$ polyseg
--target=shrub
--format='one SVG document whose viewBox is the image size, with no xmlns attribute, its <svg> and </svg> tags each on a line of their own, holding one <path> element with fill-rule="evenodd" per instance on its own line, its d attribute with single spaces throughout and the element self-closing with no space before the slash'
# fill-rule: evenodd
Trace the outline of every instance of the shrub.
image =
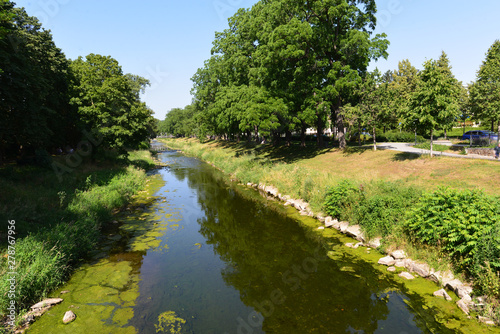
<svg viewBox="0 0 500 334">
<path fill-rule="evenodd" d="M 383 181 L 373 182 L 363 185 L 356 186 L 353 181 L 344 180 L 328 191 L 324 205 L 325 211 L 330 215 L 336 218 L 347 220 L 352 223 L 361 225 L 368 236 L 372 237 L 377 235 L 384 236 L 391 234 L 396 226 L 402 225 L 406 211 L 420 195 L 420 191 L 412 187 L 407 187 L 395 182 L 389 182 Z"/>
<path fill-rule="evenodd" d="M 440 188 L 436 192 L 424 194 L 409 214 L 405 225 L 409 235 L 416 241 L 439 247 L 453 258 L 460 269 L 477 277 L 479 267 L 485 263 L 479 263 L 490 254 L 498 251 L 500 240 L 495 236 L 492 240 L 488 235 L 497 228 L 500 218 L 500 204 L 497 198 L 491 197 L 478 190 L 469 190 L 461 191 L 445 188 Z M 492 266 L 500 269 L 497 262 L 492 262 Z M 486 240 L 490 241 L 486 247 Z M 474 266 L 474 259 L 478 262 Z"/>
<path fill-rule="evenodd" d="M 359 189 L 355 185 L 353 181 L 347 180 L 341 180 L 336 186 L 332 187 L 327 191 L 326 198 L 324 204 L 325 211 L 330 215 L 335 218 L 342 219 L 346 217 L 345 213 L 353 203 L 353 199 L 359 197 Z"/>
<path fill-rule="evenodd" d="M 415 134 L 410 132 L 403 132 L 405 131 L 400 132 L 399 130 L 392 130 L 382 134 L 377 134 L 377 141 L 380 142 L 414 142 L 415 140 Z M 421 143 L 427 141 L 421 136 L 417 136 L 417 142 Z"/>
</svg>

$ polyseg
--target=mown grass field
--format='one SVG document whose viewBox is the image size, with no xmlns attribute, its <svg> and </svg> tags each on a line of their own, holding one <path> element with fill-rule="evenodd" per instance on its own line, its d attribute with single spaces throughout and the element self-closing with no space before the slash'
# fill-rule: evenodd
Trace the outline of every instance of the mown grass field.
<svg viewBox="0 0 500 334">
<path fill-rule="evenodd" d="M 208 157 L 214 160 L 220 160 L 228 168 L 227 172 L 242 177 L 241 182 L 253 182 L 251 175 L 246 175 L 242 169 L 234 167 L 230 160 L 223 162 L 224 159 L 235 158 L 250 160 L 257 164 L 263 162 L 268 168 L 269 174 L 263 176 L 263 182 L 269 182 L 290 183 L 288 174 L 281 175 L 281 170 L 288 170 L 296 167 L 302 169 L 305 175 L 310 174 L 317 174 L 321 183 L 326 186 L 336 183 L 341 179 L 354 179 L 360 182 L 367 182 L 375 180 L 399 181 L 409 185 L 421 187 L 426 190 L 434 190 L 441 186 L 446 186 L 458 189 L 481 189 L 488 194 L 499 195 L 500 171 L 500 163 L 496 161 L 479 160 L 421 156 L 414 154 L 385 150 L 374 151 L 369 147 L 350 147 L 345 150 L 340 150 L 335 148 L 319 149 L 312 143 L 304 149 L 295 144 L 291 147 L 282 146 L 276 147 L 265 145 L 211 141 L 203 144 L 194 139 L 177 139 L 165 141 L 172 147 L 178 148 L 189 154 L 202 157 Z"/>
</svg>

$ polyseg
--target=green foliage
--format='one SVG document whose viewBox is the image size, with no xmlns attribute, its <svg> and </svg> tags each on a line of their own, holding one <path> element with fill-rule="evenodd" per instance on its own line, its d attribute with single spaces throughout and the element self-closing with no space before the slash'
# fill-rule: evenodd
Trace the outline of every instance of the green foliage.
<svg viewBox="0 0 500 334">
<path fill-rule="evenodd" d="M 301 3 L 289 0 L 259 1 L 250 10 L 240 9 L 229 21 L 229 28 L 217 34 L 213 43 L 212 56 L 193 77 L 194 104 L 199 112 L 197 119 L 201 135 L 224 135 L 230 138 L 238 137 L 243 133 L 248 137 L 271 136 L 277 139 L 281 133 L 296 131 L 304 132 L 307 127 L 315 127 L 321 134 L 330 115 L 334 122 L 338 121 L 340 130 L 343 134 L 343 120 L 339 110 L 344 101 L 352 99 L 356 89 L 368 67 L 370 60 L 388 56 L 386 52 L 389 43 L 383 35 L 370 36 L 375 28 L 376 5 L 374 0 L 325 2 L 316 0 L 311 2 Z M 318 135 L 317 142 L 321 147 L 323 137 Z M 342 133 L 340 146 L 345 147 L 345 141 Z"/>
<path fill-rule="evenodd" d="M 436 151 L 442 152 L 446 151 L 450 149 L 450 147 L 445 145 L 438 145 L 434 144 L 433 146 L 433 150 Z M 430 143 L 423 143 L 413 146 L 416 148 L 430 150 Z"/>
<path fill-rule="evenodd" d="M 485 254 L 497 251 L 500 241 L 496 238 L 492 240 L 493 246 L 486 246 L 485 241 L 488 234 L 492 233 L 496 224 L 500 224 L 500 207 L 498 198 L 490 197 L 477 190 L 467 190 L 461 191 L 445 188 L 441 188 L 435 192 L 424 194 L 409 213 L 406 228 L 409 234 L 415 241 L 439 247 L 453 258 L 461 270 L 477 275 L 478 266 L 484 265 L 481 260 Z M 489 263 L 496 267 L 498 262 Z"/>
<path fill-rule="evenodd" d="M 43 228 L 30 228 L 31 234 L 27 236 L 18 235 L 16 242 L 16 267 L 17 277 L 16 286 L 17 292 L 15 300 L 18 306 L 23 308 L 45 296 L 64 281 L 75 263 L 84 258 L 94 249 L 100 235 L 100 226 L 110 219 L 112 210 L 123 206 L 133 194 L 143 187 L 146 177 L 144 172 L 131 167 L 120 173 L 109 172 L 109 177 L 103 173 L 97 173 L 92 177 L 88 177 L 69 197 L 67 191 L 59 191 L 48 203 L 57 213 L 43 218 L 52 220 L 45 223 Z M 0 312 L 5 312 L 9 302 L 7 292 L 9 288 L 7 280 L 7 258 L 1 256 L 0 261 L 2 270 L 0 274 Z M 68 206 L 63 204 L 69 200 Z M 23 226 L 16 224 L 16 228 Z"/>
<path fill-rule="evenodd" d="M 152 135 L 154 124 L 152 112 L 140 99 L 140 93 L 149 85 L 149 81 L 141 77 L 128 74 L 124 75 L 121 67 L 117 61 L 109 56 L 105 57 L 100 55 L 90 54 L 84 59 L 80 57 L 71 63 L 71 69 L 74 75 L 74 80 L 72 84 L 72 95 L 71 104 L 77 107 L 79 116 L 85 127 L 97 137 L 102 138 L 102 143 L 99 147 L 100 149 L 107 148 L 116 149 L 121 153 L 126 154 L 126 148 L 137 148 L 141 143 Z"/>
<path fill-rule="evenodd" d="M 379 143 L 380 142 L 403 142 L 407 143 L 411 142 L 415 142 L 415 135 L 414 133 L 397 130 L 390 130 L 385 133 L 377 135 Z M 421 143 L 426 141 L 422 136 L 418 135 L 417 136 L 417 143 Z"/>
<path fill-rule="evenodd" d="M 474 113 L 487 120 L 498 122 L 498 131 L 500 134 L 500 40 L 496 40 L 489 49 L 483 62 L 477 74 L 477 80 L 470 88 L 470 102 L 473 113 Z"/>
<path fill-rule="evenodd" d="M 29 16 L 23 9 L 13 7 L 14 3 L 2 1 L 0 5 L 2 10 L 2 17 L 7 16 L 12 18 L 12 22 L 6 24 L 2 21 L 0 34 L 5 38 L 0 38 L 0 93 L 0 117 L 2 121 L 0 127 L 0 159 L 6 155 L 13 156 L 26 154 L 33 156 L 35 149 L 63 146 L 74 137 L 75 110 L 70 108 L 68 94 L 69 64 L 61 50 L 55 46 L 50 31 L 44 30 L 37 18 Z"/>
<path fill-rule="evenodd" d="M 430 131 L 431 137 L 431 156 L 433 142 L 434 130 L 441 128 L 450 129 L 460 114 L 460 104 L 462 93 L 461 84 L 452 74 L 448 59 L 444 51 L 441 56 L 437 61 L 429 60 L 424 63 L 424 69 L 420 74 L 420 80 L 415 91 L 411 96 L 407 107 L 405 110 L 404 120 L 407 127 L 411 126 L 416 127 L 421 131 Z"/>
<path fill-rule="evenodd" d="M 324 205 L 325 211 L 330 215 L 339 219 L 348 221 L 353 224 L 360 224 L 369 237 L 390 235 L 397 228 L 403 224 L 406 211 L 410 208 L 412 204 L 420 195 L 420 191 L 414 188 L 401 185 L 400 183 L 379 181 L 357 186 L 352 181 L 344 180 L 330 189 L 327 193 Z"/>
<path fill-rule="evenodd" d="M 337 185 L 329 189 L 327 192 L 325 200 L 324 207 L 327 213 L 333 217 L 340 219 L 345 218 L 345 213 L 354 203 L 349 200 L 353 198 L 359 197 L 360 193 L 360 189 L 355 185 L 353 181 L 347 180 L 341 180 Z"/>
</svg>

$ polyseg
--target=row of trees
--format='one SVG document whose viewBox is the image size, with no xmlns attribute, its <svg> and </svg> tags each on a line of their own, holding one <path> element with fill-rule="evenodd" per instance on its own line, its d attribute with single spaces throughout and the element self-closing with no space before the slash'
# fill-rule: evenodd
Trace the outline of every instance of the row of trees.
<svg viewBox="0 0 500 334">
<path fill-rule="evenodd" d="M 134 75 L 124 74 L 118 62 L 114 58 L 91 54 L 84 58 L 79 58 L 73 61 L 67 59 L 63 53 L 54 43 L 50 31 L 44 30 L 37 18 L 29 16 L 24 9 L 15 7 L 15 3 L 8 0 L 0 0 L 0 110 L 0 159 L 33 155 L 37 149 L 51 151 L 57 148 L 74 147 L 85 136 L 92 135 L 99 140 L 101 149 L 116 149 L 122 152 L 128 147 L 135 147 L 151 135 L 154 124 L 152 113 L 140 99 L 140 92 L 150 83 L 145 79 Z"/>
<path fill-rule="evenodd" d="M 479 72 L 477 81 L 466 88 L 453 76 L 447 55 L 443 52 L 439 59 L 426 61 L 420 71 L 407 60 L 400 61 L 398 69 L 381 74 L 378 70 L 367 72 L 369 61 L 388 56 L 386 50 L 389 43 L 383 35 L 371 36 L 375 25 L 375 1 L 351 1 L 345 0 L 321 1 L 262 0 L 248 10 L 240 9 L 229 21 L 229 29 L 217 34 L 213 43 L 212 56 L 192 78 L 194 103 L 185 109 L 177 109 L 167 115 L 162 132 L 178 135 L 210 135 L 238 139 L 242 136 L 249 138 L 264 136 L 279 138 L 284 135 L 289 139 L 292 133 L 301 132 L 303 145 L 306 129 L 312 127 L 320 134 L 330 124 L 336 129 L 340 148 L 345 147 L 344 128 L 369 129 L 376 142 L 376 128 L 398 128 L 433 136 L 436 130 L 448 130 L 459 121 L 471 117 L 500 124 L 500 43 L 496 41 L 491 47 Z M 322 145 L 322 136 L 317 135 L 318 144 Z"/>
</svg>

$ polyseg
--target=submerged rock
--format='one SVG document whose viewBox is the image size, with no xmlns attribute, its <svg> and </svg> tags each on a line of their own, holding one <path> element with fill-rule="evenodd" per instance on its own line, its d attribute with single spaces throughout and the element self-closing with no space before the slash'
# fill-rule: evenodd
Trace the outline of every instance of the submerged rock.
<svg viewBox="0 0 500 334">
<path fill-rule="evenodd" d="M 399 276 L 406 279 L 410 280 L 415 278 L 414 276 L 407 272 L 403 272 L 398 275 Z"/>
<path fill-rule="evenodd" d="M 63 323 L 67 324 L 75 320 L 76 319 L 76 315 L 71 311 L 67 311 L 64 316 L 63 319 Z"/>
</svg>

